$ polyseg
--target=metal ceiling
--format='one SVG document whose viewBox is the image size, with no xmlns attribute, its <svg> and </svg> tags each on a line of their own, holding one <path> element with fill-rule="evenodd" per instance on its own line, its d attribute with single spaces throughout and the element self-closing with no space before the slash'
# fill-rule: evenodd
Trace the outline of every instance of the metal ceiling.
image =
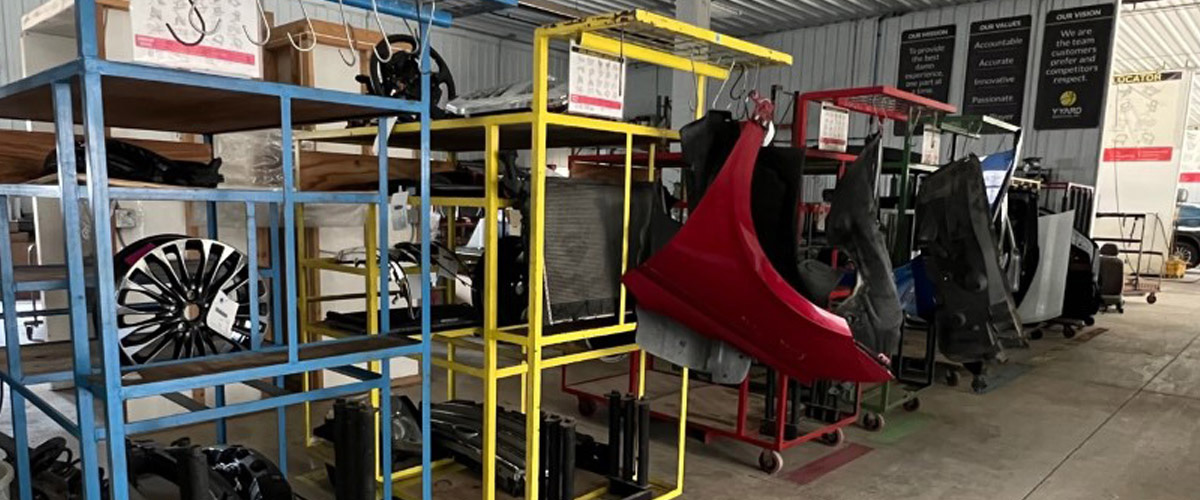
<svg viewBox="0 0 1200 500">
<path fill-rule="evenodd" d="M 1145 71 L 1172 69 L 1191 69 L 1200 70 L 1200 0 L 1163 0 L 1126 5 L 1121 13 L 1114 57 L 1114 72 L 1118 74 Z M 1190 115 L 1189 128 L 1200 128 L 1200 113 L 1194 112 Z M 1200 111 L 1200 93 L 1192 92 L 1191 109 Z"/>
<path fill-rule="evenodd" d="M 861 18 L 935 8 L 969 2 L 971 0 L 712 0 L 712 26 L 713 30 L 738 36 L 749 36 Z M 639 8 L 673 16 L 675 9 L 674 0 L 520 0 L 520 7 L 460 21 L 459 25 L 474 30 L 483 30 L 491 34 L 524 38 L 533 27 L 567 18 Z"/>
</svg>

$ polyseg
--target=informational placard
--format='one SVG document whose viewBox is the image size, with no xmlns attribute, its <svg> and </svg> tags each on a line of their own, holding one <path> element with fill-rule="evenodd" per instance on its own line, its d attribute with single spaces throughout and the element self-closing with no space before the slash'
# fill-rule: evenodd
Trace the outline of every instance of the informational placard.
<svg viewBox="0 0 1200 500">
<path fill-rule="evenodd" d="M 900 57 L 897 84 L 899 89 L 942 102 L 949 101 L 950 77 L 952 72 L 956 31 L 955 24 L 936 27 L 905 31 L 901 34 Z"/>
<path fill-rule="evenodd" d="M 941 26 L 904 31 L 901 35 L 900 54 L 897 79 L 897 88 L 941 102 L 948 102 L 955 47 L 956 25 Z M 901 136 L 905 134 L 905 124 L 897 121 L 894 126 L 894 135 Z"/>
<path fill-rule="evenodd" d="M 572 43 L 569 58 L 569 90 L 568 113 L 588 115 L 620 120 L 624 118 L 626 68 L 625 61 L 619 57 L 587 50 Z"/>
<path fill-rule="evenodd" d="M 237 311 L 239 306 L 237 302 L 233 300 L 224 292 L 218 291 L 215 296 L 206 316 L 205 321 L 209 328 L 225 336 L 230 336 L 235 325 Z"/>
<path fill-rule="evenodd" d="M 822 103 L 820 118 L 820 125 L 818 141 L 818 149 L 823 151 L 846 152 L 849 134 L 849 110 L 827 103 Z"/>
<path fill-rule="evenodd" d="M 255 2 L 198 1 L 193 4 L 186 0 L 131 0 L 129 8 L 133 41 L 133 60 L 137 62 L 182 69 L 250 78 L 262 78 L 262 64 L 261 49 L 249 41 L 243 31 L 241 26 L 259 26 Z M 178 38 L 171 34 L 168 25 L 173 29 Z"/>
<path fill-rule="evenodd" d="M 1170 70 L 1117 75 L 1112 78 L 1104 121 L 1101 161 L 1098 169 L 1096 185 L 1097 211 L 1149 214 L 1144 251 L 1168 252 L 1175 215 L 1177 191 L 1184 167 L 1187 112 L 1192 86 L 1191 72 L 1184 70 Z M 1094 236 L 1114 238 L 1129 238 L 1131 233 L 1141 234 L 1130 220 L 1103 218 L 1096 220 L 1093 229 Z M 1158 255 L 1144 255 L 1140 264 L 1131 261 L 1130 266 L 1140 266 L 1132 271 L 1147 274 L 1156 274 L 1163 261 Z M 1121 248 L 1136 249 L 1136 245 L 1118 244 Z"/>
<path fill-rule="evenodd" d="M 925 165 L 939 165 L 941 162 L 941 131 L 932 127 L 926 126 L 923 131 L 921 163 Z"/>
<path fill-rule="evenodd" d="M 1115 5 L 1108 3 L 1069 9 L 1051 11 L 1047 14 L 1044 34 L 1042 40 L 1041 61 L 1037 77 L 1038 81 L 1034 127 L 1043 130 L 1093 128 L 1099 126 L 1104 103 L 1104 92 L 1108 76 Z"/>
<path fill-rule="evenodd" d="M 963 113 L 967 115 L 989 115 L 1014 124 L 1020 124 L 1025 92 L 1032 19 L 1030 15 L 975 22 L 971 24 L 963 100 Z"/>
</svg>

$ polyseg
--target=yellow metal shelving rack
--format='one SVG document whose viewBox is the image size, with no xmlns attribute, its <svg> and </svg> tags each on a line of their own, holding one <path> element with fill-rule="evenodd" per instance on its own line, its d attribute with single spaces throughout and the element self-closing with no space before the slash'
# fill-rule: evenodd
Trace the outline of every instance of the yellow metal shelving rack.
<svg viewBox="0 0 1200 500">
<path fill-rule="evenodd" d="M 456 397 L 454 375 L 468 375 L 482 380 L 484 414 L 483 499 L 494 500 L 497 496 L 495 471 L 498 382 L 504 378 L 521 377 L 522 409 L 526 415 L 526 443 L 539 443 L 543 370 L 620 354 L 640 352 L 636 344 L 597 349 L 577 349 L 567 354 L 553 355 L 547 348 L 579 344 L 586 340 L 634 331 L 637 327 L 619 314 L 605 325 L 548 333 L 543 321 L 544 292 L 542 279 L 529 279 L 528 324 L 501 328 L 496 321 L 498 257 L 498 228 L 493 218 L 507 203 L 499 193 L 499 151 L 530 149 L 531 193 L 528 254 L 530 278 L 544 276 L 545 200 L 548 148 L 599 146 L 625 147 L 622 271 L 627 268 L 629 224 L 634 150 L 649 150 L 649 178 L 654 179 L 654 153 L 662 146 L 680 138 L 676 131 L 548 111 L 549 50 L 553 41 L 571 40 L 583 47 L 693 74 L 696 81 L 696 117 L 704 114 L 706 78 L 727 79 L 734 62 L 749 68 L 791 64 L 792 56 L 646 11 L 634 10 L 538 27 L 534 36 L 533 92 L 532 111 L 468 118 L 438 120 L 431 123 L 432 150 L 449 152 L 478 151 L 485 152 L 485 194 L 483 198 L 432 198 L 431 206 L 483 208 L 489 219 L 485 221 L 485 313 L 482 327 L 434 333 L 434 341 L 446 344 L 448 356 L 431 360 L 433 365 L 448 371 L 448 398 Z M 685 451 L 688 372 L 682 370 L 676 475 L 673 484 L 650 480 L 656 491 L 655 500 L 668 500 L 682 495 Z M 373 128 L 315 131 L 302 135 L 303 140 L 365 145 L 374 142 L 376 134 Z M 419 125 L 396 124 L 388 144 L 393 147 L 413 147 L 419 143 Z M 454 357 L 456 350 L 471 349 L 482 351 L 483 366 L 470 365 Z M 538 446 L 527 446 L 526 470 L 540 470 Z M 606 485 L 583 489 L 579 500 L 599 498 L 606 493 Z M 527 499 L 539 498 L 538 481 L 527 481 L 525 493 Z M 641 361 L 638 396 L 645 393 L 645 355 Z M 627 293 L 622 287 L 617 311 L 626 311 Z M 395 474 L 419 482 L 414 469 Z M 405 495 L 405 482 L 396 485 L 396 494 Z M 423 204 L 423 200 L 409 198 L 413 204 Z M 444 462 L 433 467 L 453 468 Z M 501 359 L 501 350 L 512 354 Z"/>
</svg>

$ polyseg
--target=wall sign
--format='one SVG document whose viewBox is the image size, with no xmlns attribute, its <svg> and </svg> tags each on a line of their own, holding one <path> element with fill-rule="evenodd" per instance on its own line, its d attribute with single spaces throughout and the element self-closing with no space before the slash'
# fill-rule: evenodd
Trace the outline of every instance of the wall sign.
<svg viewBox="0 0 1200 500">
<path fill-rule="evenodd" d="M 1050 11 L 1047 15 L 1038 78 L 1038 91 L 1035 115 L 1035 128 L 1044 130 L 1094 128 L 1099 125 L 1104 104 L 1103 97 L 1109 69 L 1114 13 L 1114 4 L 1099 4 L 1078 8 Z"/>
<path fill-rule="evenodd" d="M 197 2 L 193 5 L 185 0 L 132 0 L 129 5 L 134 61 L 168 67 L 249 78 L 262 78 L 262 49 L 248 41 L 241 26 L 257 26 L 258 18 L 254 2 Z M 206 22 L 205 28 L 213 32 L 201 38 L 195 16 L 188 19 L 194 7 Z M 168 22 L 182 39 L 189 42 L 200 40 L 199 44 L 191 46 L 180 43 L 167 29 Z"/>
<path fill-rule="evenodd" d="M 620 120 L 624 114 L 624 106 L 626 66 L 622 58 L 596 52 L 588 51 L 572 43 L 569 55 L 569 89 L 568 112 Z"/>
<path fill-rule="evenodd" d="M 955 47 L 956 25 L 946 25 L 905 31 L 901 33 L 900 56 L 897 79 L 897 88 L 941 102 L 948 102 Z M 904 136 L 904 123 L 897 122 L 894 128 L 894 134 Z"/>
<path fill-rule="evenodd" d="M 823 102 L 820 115 L 820 125 L 818 141 L 818 149 L 823 151 L 846 152 L 847 148 L 849 132 L 849 113 L 847 109 Z"/>
<path fill-rule="evenodd" d="M 963 113 L 970 115 L 989 115 L 1014 124 L 1020 125 L 1024 100 L 1024 90 L 1027 73 L 1032 17 L 1027 15 L 971 23 L 963 102 Z"/>
</svg>

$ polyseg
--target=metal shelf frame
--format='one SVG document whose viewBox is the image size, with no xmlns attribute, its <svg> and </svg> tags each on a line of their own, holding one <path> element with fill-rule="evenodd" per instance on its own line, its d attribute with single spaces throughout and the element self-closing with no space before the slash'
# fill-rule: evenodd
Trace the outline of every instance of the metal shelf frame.
<svg viewBox="0 0 1200 500">
<path fill-rule="evenodd" d="M 421 337 L 371 336 L 300 344 L 297 308 L 284 303 L 297 295 L 296 221 L 299 207 L 306 203 L 387 205 L 388 161 L 386 153 L 379 155 L 378 191 L 359 193 L 302 192 L 296 189 L 292 131 L 296 125 L 379 117 L 376 135 L 381 144 L 388 140 L 387 118 L 404 112 L 418 115 L 422 196 L 430 195 L 429 115 L 430 74 L 421 74 L 422 100 L 411 101 L 219 76 L 101 59 L 98 52 L 97 0 L 75 0 L 78 59 L 0 88 L 0 117 L 54 123 L 58 162 L 58 185 L 0 185 L 0 300 L 4 313 L 4 364 L 0 379 L 9 386 L 16 450 L 18 499 L 32 500 L 27 403 L 37 408 L 79 440 L 84 497 L 102 498 L 100 468 L 109 471 L 109 498 L 124 500 L 130 497 L 125 439 L 133 434 L 210 421 L 215 422 L 218 442 L 227 441 L 225 418 L 273 409 L 277 412 L 278 466 L 287 475 L 286 406 L 369 392 L 385 392 L 380 403 L 384 414 L 390 414 L 388 358 L 422 356 L 423 429 L 429 430 L 430 310 L 423 303 Z M 257 307 L 250 308 L 251 347 L 249 351 L 122 367 L 119 348 L 110 203 L 115 200 L 201 201 L 207 209 L 208 238 L 217 238 L 216 203 L 242 204 L 246 212 L 248 253 L 256 263 L 248 267 L 250 296 L 257 296 L 260 277 L 272 278 L 271 342 L 264 338 L 264 326 Z M 106 126 L 210 134 L 262 128 L 281 128 L 283 187 L 276 189 L 208 189 L 110 186 L 105 140 Z M 55 198 L 70 202 L 60 203 L 66 247 L 65 266 L 15 268 L 9 243 L 8 202 L 11 197 Z M 70 341 L 22 347 L 17 329 L 16 292 L 60 289 L 68 292 L 70 325 Z M 354 383 L 305 392 L 291 392 L 283 388 L 283 376 L 333 369 L 357 379 Z M 161 395 L 187 411 L 153 419 L 127 421 L 122 407 L 127 401 Z M 31 387 L 55 381 L 73 381 L 76 404 L 74 419 L 37 395 Z M 429 8 L 421 12 L 387 3 L 379 11 L 419 21 L 422 39 L 429 39 L 431 26 L 448 26 L 452 16 Z M 268 203 L 271 232 L 269 267 L 258 265 L 257 204 Z M 87 200 L 95 245 L 95 262 L 85 262 L 81 220 L 85 213 L 75 200 Z M 241 383 L 260 391 L 264 399 L 226 405 L 224 386 Z M 217 102 L 240 112 L 213 116 L 179 115 L 175 109 Z M 86 182 L 76 172 L 74 124 L 81 123 L 85 132 Z M 216 404 L 211 408 L 180 394 L 187 390 L 214 387 Z M 422 273 L 429 273 L 429 217 L 421 217 Z M 386 211 L 374 210 L 380 245 L 387 247 Z M 379 274 L 377 296 L 385 308 L 389 276 Z M 424 467 L 423 499 L 432 497 L 429 467 Z M 514 0 L 473 0 L 500 7 L 516 5 Z M 276 110 L 278 114 L 248 112 L 243 104 Z M 391 426 L 380 426 L 381 441 L 390 442 Z M 107 463 L 102 462 L 98 442 L 107 440 Z M 390 476 L 384 479 L 383 499 L 391 499 Z M 351 365 L 378 362 L 377 373 Z M 430 463 L 429 441 L 422 447 L 423 464 Z M 390 454 L 382 455 L 379 466 L 390 469 Z M 388 331 L 387 314 L 379 317 L 381 331 Z M 346 0 L 347 5 L 371 7 L 369 2 Z M 137 96 L 152 97 L 153 105 L 137 102 Z M 428 51 L 423 51 L 423 67 L 431 67 Z M 97 415 L 94 402 L 103 402 L 105 411 Z M 89 339 L 89 327 L 94 324 L 97 339 Z M 429 294 L 427 280 L 422 286 L 423 297 Z"/>
<path fill-rule="evenodd" d="M 551 42 L 573 40 L 588 48 L 694 74 L 696 81 L 697 103 L 705 103 L 705 78 L 727 79 L 733 61 L 749 66 L 791 65 L 792 56 L 649 12 L 633 10 L 544 26 L 535 30 L 533 53 L 533 98 L 530 110 L 479 117 L 436 120 L 431 125 L 433 149 L 450 152 L 477 151 L 485 152 L 485 196 L 481 198 L 432 198 L 433 206 L 482 207 L 487 215 L 483 262 L 485 271 L 483 327 L 433 333 L 433 341 L 445 343 L 450 356 L 430 360 L 449 373 L 448 397 L 455 398 L 455 375 L 469 375 L 483 380 L 484 431 L 481 491 L 484 500 L 494 500 L 497 496 L 495 471 L 498 382 L 503 378 L 520 377 L 522 410 L 526 415 L 526 443 L 540 442 L 542 371 L 620 354 L 631 354 L 641 374 L 629 387 L 640 397 L 645 394 L 646 355 L 635 343 L 555 355 L 547 349 L 557 346 L 578 345 L 585 340 L 635 331 L 637 325 L 619 314 L 600 325 L 571 325 L 574 329 L 549 331 L 543 320 L 545 293 L 543 279 L 529 279 L 528 324 L 500 327 L 496 315 L 498 262 L 496 213 L 509 202 L 500 196 L 500 150 L 525 148 L 531 151 L 530 170 L 532 190 L 530 203 L 528 277 L 544 276 L 547 147 L 618 146 L 625 150 L 614 162 L 624 174 L 623 236 L 628 241 L 635 147 L 640 147 L 649 179 L 654 180 L 655 158 L 660 145 L 680 139 L 677 131 L 549 111 L 547 107 L 549 56 Z M 650 480 L 658 500 L 668 500 L 682 495 L 685 454 L 688 373 L 682 369 L 676 476 L 671 483 Z M 308 132 L 298 137 L 308 140 L 362 145 L 372 140 L 369 129 Z M 420 130 L 415 124 L 397 124 L 388 144 L 401 147 L 412 144 Z M 467 364 L 451 354 L 460 349 L 482 350 L 483 366 Z M 526 470 L 540 470 L 538 447 L 527 446 Z M 395 473 L 411 478 L 396 488 L 421 482 L 428 487 L 429 477 L 416 478 L 414 469 Z M 539 482 L 526 480 L 525 499 L 539 499 Z M 600 498 L 607 487 L 587 489 L 578 499 Z M 626 311 L 627 295 L 622 286 L 617 311 Z M 628 266 L 628 245 L 622 245 L 622 273 Z M 697 106 L 696 117 L 704 116 L 703 106 Z"/>
</svg>

